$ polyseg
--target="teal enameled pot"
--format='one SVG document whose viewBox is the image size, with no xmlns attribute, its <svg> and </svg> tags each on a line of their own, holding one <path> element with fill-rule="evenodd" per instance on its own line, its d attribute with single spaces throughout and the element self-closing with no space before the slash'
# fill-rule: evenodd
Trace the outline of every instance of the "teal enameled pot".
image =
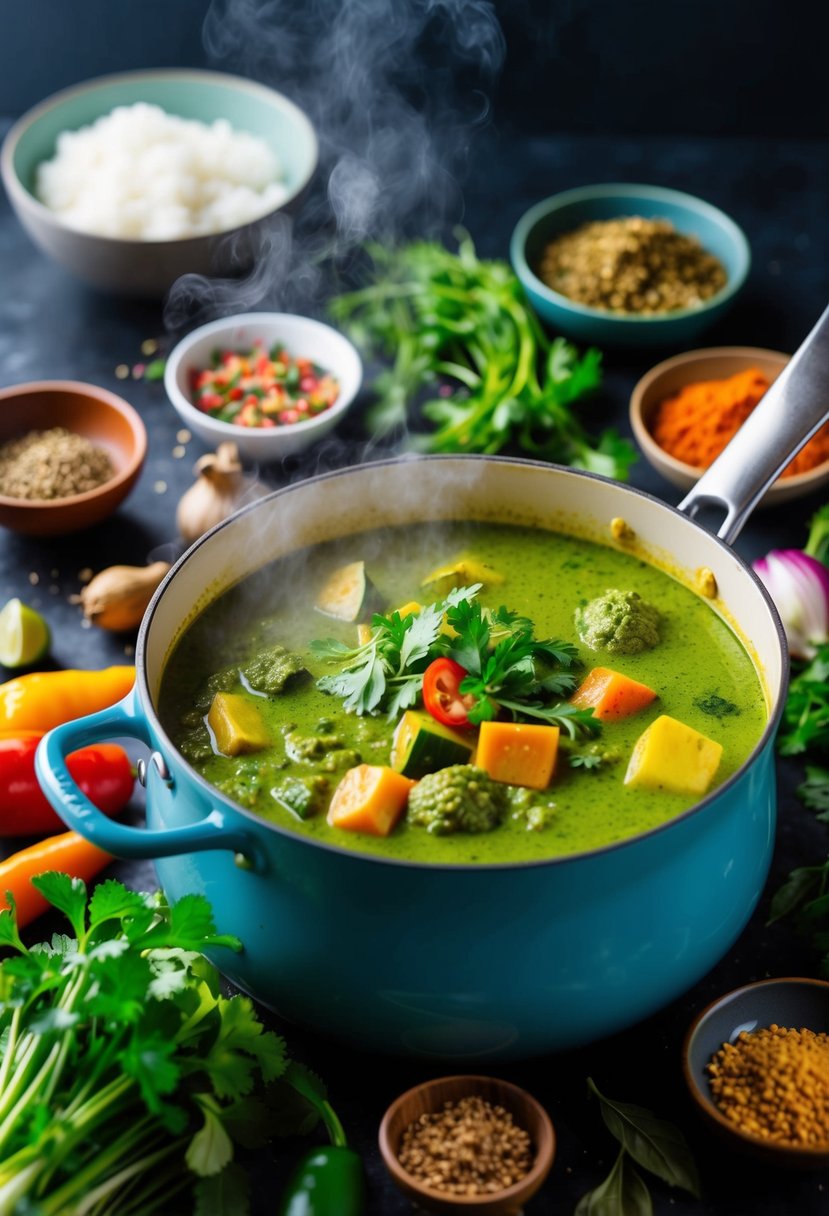
<svg viewBox="0 0 829 1216">
<path fill-rule="evenodd" d="M 774 834 L 773 737 L 784 691 L 785 649 L 780 625 L 761 584 L 729 547 L 674 509 L 644 494 L 593 476 L 537 463 L 470 457 L 437 457 L 369 465 L 299 483 L 250 506 L 197 542 L 172 570 L 149 607 L 137 645 L 137 684 L 131 696 L 112 709 L 55 729 L 39 752 L 39 772 L 53 803 L 67 823 L 115 855 L 156 858 L 160 883 L 172 901 L 197 890 L 210 899 L 220 931 L 239 935 L 244 953 L 217 952 L 216 961 L 229 978 L 286 1017 L 364 1047 L 459 1058 L 532 1054 L 591 1040 L 641 1019 L 688 988 L 729 949 L 751 914 L 766 880 Z M 673 565 L 691 585 L 703 567 L 714 572 L 720 596 L 715 609 L 729 615 L 756 655 L 769 696 L 769 725 L 748 764 L 697 807 L 652 833 L 595 852 L 540 863 L 479 867 L 432 866 L 379 859 L 324 845 L 282 829 L 235 805 L 193 771 L 167 738 L 155 709 L 166 659 L 189 622 L 225 589 L 284 552 L 386 523 L 410 525 L 437 518 L 474 518 L 561 529 L 614 544 L 609 522 L 621 517 L 636 534 L 636 550 Z M 87 742 L 131 734 L 148 744 L 146 829 L 117 824 L 96 811 L 71 783 L 62 756 Z"/>
<path fill-rule="evenodd" d="M 726 953 L 750 917 L 767 879 L 775 828 L 774 736 L 785 698 L 788 661 L 783 627 L 760 581 L 728 545 L 768 485 L 826 417 L 829 394 L 829 309 L 733 441 L 677 509 L 643 493 L 589 474 L 539 463 L 468 456 L 389 460 L 301 482 L 249 506 L 204 536 L 175 565 L 153 598 L 139 634 L 135 692 L 110 710 L 59 727 L 43 738 L 36 767 L 51 802 L 69 825 L 117 856 L 156 858 L 159 880 L 171 901 L 199 891 L 210 899 L 220 931 L 239 935 L 243 953 L 218 952 L 216 961 L 230 979 L 287 1018 L 366 1048 L 465 1059 L 530 1055 L 587 1042 L 638 1021 L 690 987 Z M 743 767 L 695 807 L 648 834 L 581 855 L 523 864 L 457 867 L 395 862 L 327 846 L 269 823 L 236 805 L 197 775 L 174 749 L 155 711 L 166 660 L 188 624 L 220 593 L 275 558 L 318 542 L 386 524 L 409 526 L 446 518 L 511 522 L 634 547 L 691 585 L 718 589 L 711 608 L 727 618 L 753 654 L 768 696 L 767 730 Z M 131 734 L 148 744 L 146 829 L 111 822 L 83 797 L 66 770 L 64 755 L 85 743 Z M 699 508 L 717 505 L 726 515 L 716 538 L 692 519 Z"/>
</svg>

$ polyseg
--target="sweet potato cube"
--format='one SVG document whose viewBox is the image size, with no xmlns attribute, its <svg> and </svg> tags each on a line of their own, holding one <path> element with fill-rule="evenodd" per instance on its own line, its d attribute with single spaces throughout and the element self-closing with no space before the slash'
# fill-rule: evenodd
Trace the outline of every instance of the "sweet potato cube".
<svg viewBox="0 0 829 1216">
<path fill-rule="evenodd" d="M 704 795 L 716 773 L 723 751 L 722 745 L 670 716 L 661 715 L 643 733 L 635 744 L 625 777 L 625 785 L 680 794 Z"/>
<path fill-rule="evenodd" d="M 258 710 L 243 695 L 220 692 L 214 696 L 207 717 L 207 722 L 213 734 L 217 748 L 223 755 L 232 756 L 261 750 L 269 745 L 270 739 L 264 723 Z"/>
<path fill-rule="evenodd" d="M 619 672 L 603 667 L 593 668 L 571 698 L 571 703 L 580 709 L 593 708 L 594 717 L 601 721 L 618 721 L 643 709 L 655 699 L 657 694 L 653 689 Z"/>
<path fill-rule="evenodd" d="M 410 789 L 415 783 L 389 767 L 361 764 L 347 771 L 335 791 L 327 815 L 329 825 L 336 828 L 381 836 L 388 836 L 404 813 Z"/>
<path fill-rule="evenodd" d="M 485 721 L 481 725 L 475 757 L 475 765 L 484 770 L 496 781 L 543 790 L 549 785 L 555 767 L 560 733 L 557 726 Z"/>
</svg>

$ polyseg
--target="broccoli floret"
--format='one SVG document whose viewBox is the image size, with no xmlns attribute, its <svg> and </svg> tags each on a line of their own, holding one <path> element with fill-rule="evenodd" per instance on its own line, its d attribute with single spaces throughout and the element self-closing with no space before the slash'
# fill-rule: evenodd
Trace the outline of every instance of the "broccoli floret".
<svg viewBox="0 0 829 1216">
<path fill-rule="evenodd" d="M 657 609 L 642 599 L 637 592 L 609 589 L 603 594 L 576 611 L 576 627 L 583 642 L 592 649 L 604 649 L 611 653 L 626 654 L 635 654 L 656 646 L 660 640 L 659 628 L 661 616 Z"/>
<path fill-rule="evenodd" d="M 506 786 L 492 780 L 486 772 L 471 765 L 454 765 L 426 775 L 410 791 L 408 805 L 408 820 L 413 824 L 424 827 L 428 832 L 439 835 L 461 832 L 472 833 L 490 831 L 499 825 L 508 810 L 508 791 Z"/>
</svg>

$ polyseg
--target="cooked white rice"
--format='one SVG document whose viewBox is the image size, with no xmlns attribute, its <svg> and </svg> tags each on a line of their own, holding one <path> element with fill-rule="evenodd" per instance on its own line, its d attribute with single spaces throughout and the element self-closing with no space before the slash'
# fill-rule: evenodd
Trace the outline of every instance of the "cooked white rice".
<svg viewBox="0 0 829 1216">
<path fill-rule="evenodd" d="M 118 107 L 92 125 L 59 134 L 55 157 L 37 167 L 36 197 L 71 227 L 100 236 L 160 241 L 220 232 L 247 223 L 278 207 L 287 195 L 278 158 L 263 140 L 247 132 L 234 130 L 226 120 L 217 120 L 211 125 L 170 115 L 154 104 L 140 103 Z"/>
</svg>

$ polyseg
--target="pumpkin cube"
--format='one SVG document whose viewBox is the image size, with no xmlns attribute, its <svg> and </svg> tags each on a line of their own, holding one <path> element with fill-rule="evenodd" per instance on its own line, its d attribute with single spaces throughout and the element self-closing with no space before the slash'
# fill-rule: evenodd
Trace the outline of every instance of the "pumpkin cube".
<svg viewBox="0 0 829 1216">
<path fill-rule="evenodd" d="M 661 715 L 643 733 L 637 741 L 632 752 L 625 778 L 625 785 L 680 794 L 704 795 L 716 773 L 723 751 L 722 745 L 668 715 Z"/>
</svg>

